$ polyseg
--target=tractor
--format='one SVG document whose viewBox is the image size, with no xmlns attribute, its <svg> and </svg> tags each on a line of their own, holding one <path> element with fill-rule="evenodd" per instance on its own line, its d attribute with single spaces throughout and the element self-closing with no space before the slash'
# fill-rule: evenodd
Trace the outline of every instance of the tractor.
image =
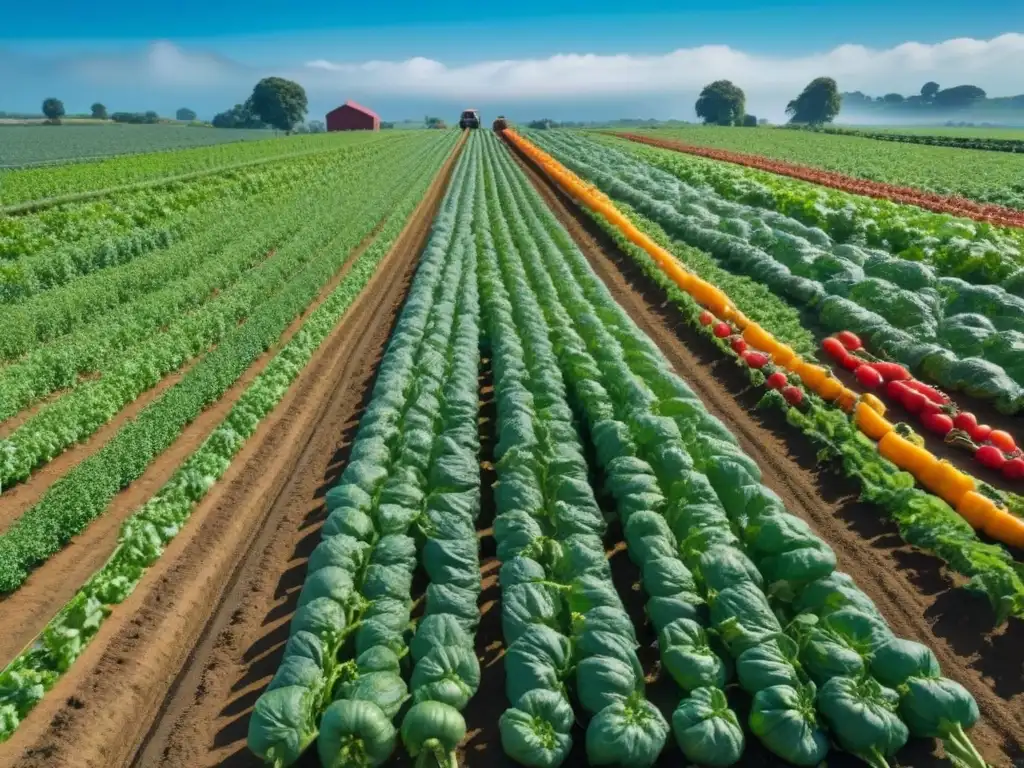
<svg viewBox="0 0 1024 768">
<path fill-rule="evenodd" d="M 509 127 L 507 119 L 504 116 L 500 115 L 493 121 L 492 128 L 495 132 L 500 133 L 504 130 Z"/>
<path fill-rule="evenodd" d="M 475 129 L 479 128 L 481 121 L 479 111 L 475 109 L 467 109 L 462 112 L 459 123 L 460 130 L 468 128 Z"/>
</svg>

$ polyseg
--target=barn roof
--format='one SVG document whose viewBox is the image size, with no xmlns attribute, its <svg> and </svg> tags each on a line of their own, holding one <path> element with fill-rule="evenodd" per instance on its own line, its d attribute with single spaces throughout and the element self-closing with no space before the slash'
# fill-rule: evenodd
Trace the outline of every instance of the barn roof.
<svg viewBox="0 0 1024 768">
<path fill-rule="evenodd" d="M 380 117 L 373 111 L 351 100 L 347 100 L 344 104 L 331 111 L 331 114 L 346 107 L 356 110 L 373 118 L 380 119 Z"/>
</svg>

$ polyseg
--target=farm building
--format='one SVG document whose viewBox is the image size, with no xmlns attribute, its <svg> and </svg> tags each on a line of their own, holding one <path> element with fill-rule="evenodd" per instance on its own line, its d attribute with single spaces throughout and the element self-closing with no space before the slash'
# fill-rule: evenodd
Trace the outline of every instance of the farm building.
<svg viewBox="0 0 1024 768">
<path fill-rule="evenodd" d="M 370 109 L 349 100 L 326 115 L 327 131 L 360 130 L 380 130 L 380 117 Z"/>
</svg>

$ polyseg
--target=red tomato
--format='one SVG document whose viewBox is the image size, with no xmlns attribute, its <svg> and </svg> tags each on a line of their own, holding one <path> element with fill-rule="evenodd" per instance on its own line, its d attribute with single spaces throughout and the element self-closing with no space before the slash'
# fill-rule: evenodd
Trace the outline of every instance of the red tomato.
<svg viewBox="0 0 1024 768">
<path fill-rule="evenodd" d="M 1002 470 L 1003 475 L 1008 479 L 1015 480 L 1020 480 L 1024 479 L 1024 458 L 1018 457 L 1007 462 L 1003 465 Z"/>
<path fill-rule="evenodd" d="M 886 384 L 886 393 L 888 397 L 902 403 L 907 392 L 911 391 L 905 383 L 900 381 L 891 381 Z"/>
<path fill-rule="evenodd" d="M 747 342 L 740 336 L 736 336 L 731 339 L 730 343 L 732 348 L 737 354 L 741 354 L 747 350 Z"/>
<path fill-rule="evenodd" d="M 803 392 L 799 387 L 793 386 L 787 386 L 782 389 L 782 395 L 790 405 L 799 406 L 803 401 Z"/>
<path fill-rule="evenodd" d="M 908 389 L 903 393 L 902 402 L 903 406 L 910 412 L 916 414 L 921 412 L 928 402 L 928 398 L 923 394 L 914 390 Z"/>
<path fill-rule="evenodd" d="M 786 386 L 788 382 L 786 375 L 780 371 L 777 371 L 766 378 L 766 386 L 771 389 L 780 389 Z"/>
<path fill-rule="evenodd" d="M 835 336 L 845 348 L 850 351 L 855 351 L 863 347 L 861 340 L 853 333 L 849 331 L 842 331 Z"/>
<path fill-rule="evenodd" d="M 751 367 L 757 369 L 763 368 L 768 362 L 768 356 L 761 352 L 750 350 L 749 349 L 741 354 L 742 359 Z"/>
<path fill-rule="evenodd" d="M 1016 451 L 1017 447 L 1013 436 L 1006 432 L 1001 430 L 993 430 L 988 437 L 989 442 L 990 442 L 1004 452 L 1009 453 Z"/>
<path fill-rule="evenodd" d="M 726 338 L 732 335 L 732 330 L 728 323 L 721 321 L 715 325 L 713 331 L 714 335 L 719 338 Z"/>
<path fill-rule="evenodd" d="M 902 366 L 896 363 L 884 362 L 876 362 L 869 364 L 887 381 L 892 381 L 896 380 L 900 381 L 907 380 L 911 378 L 910 372 Z"/>
<path fill-rule="evenodd" d="M 855 370 L 855 375 L 859 383 L 867 388 L 874 389 L 880 387 L 883 382 L 883 377 L 879 372 L 869 365 L 861 365 Z"/>
<path fill-rule="evenodd" d="M 978 443 L 982 443 L 987 440 L 993 431 L 992 426 L 981 424 L 976 426 L 974 430 L 970 433 L 971 439 Z"/>
<path fill-rule="evenodd" d="M 710 312 L 705 310 L 699 314 L 699 321 L 701 325 L 706 326 L 710 325 L 714 320 L 714 316 Z"/>
<path fill-rule="evenodd" d="M 968 433 L 968 435 L 972 435 L 978 424 L 976 416 L 972 413 L 962 411 L 955 416 L 954 423 L 955 427 Z"/>
<path fill-rule="evenodd" d="M 994 446 L 989 445 L 985 445 L 978 448 L 974 455 L 976 459 L 985 466 L 994 469 L 1001 469 L 1008 462 L 1003 452 Z"/>
<path fill-rule="evenodd" d="M 848 356 L 848 352 L 841 342 L 836 337 L 828 337 L 822 341 L 822 348 L 825 353 L 836 360 L 841 360 Z"/>
<path fill-rule="evenodd" d="M 936 434 L 944 436 L 950 432 L 953 428 L 953 419 L 945 414 L 936 412 L 934 413 L 926 413 L 922 414 L 921 421 L 925 428 Z"/>
</svg>

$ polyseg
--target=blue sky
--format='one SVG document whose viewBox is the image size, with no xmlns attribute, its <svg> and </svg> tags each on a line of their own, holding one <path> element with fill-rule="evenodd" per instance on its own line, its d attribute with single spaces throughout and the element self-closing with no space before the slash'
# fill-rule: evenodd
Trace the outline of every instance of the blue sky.
<svg viewBox="0 0 1024 768">
<path fill-rule="evenodd" d="M 427 0 L 346 2 L 342 0 L 176 0 L 172 5 L 131 0 L 53 0 L 9 4 L 0 35 L 0 111 L 35 110 L 46 95 L 62 97 L 69 111 L 82 111 L 97 99 L 114 109 L 171 111 L 186 104 L 207 117 L 243 99 L 259 77 L 272 73 L 295 78 L 307 88 L 314 117 L 349 96 L 368 102 L 387 118 L 419 117 L 425 112 L 455 111 L 466 102 L 516 117 L 590 118 L 620 116 L 692 117 L 692 102 L 702 83 L 728 76 L 746 90 L 752 108 L 779 118 L 785 104 L 812 76 L 834 75 L 845 90 L 915 92 L 928 78 L 950 85 L 972 81 L 997 96 L 1024 92 L 1024 36 L 1011 34 L 1024 27 L 1024 6 L 1017 0 L 993 0 L 985 3 L 944 0 L 817 0 L 721 0 L 699 3 L 658 0 L 601 0 L 490 2 L 483 0 Z"/>
</svg>

